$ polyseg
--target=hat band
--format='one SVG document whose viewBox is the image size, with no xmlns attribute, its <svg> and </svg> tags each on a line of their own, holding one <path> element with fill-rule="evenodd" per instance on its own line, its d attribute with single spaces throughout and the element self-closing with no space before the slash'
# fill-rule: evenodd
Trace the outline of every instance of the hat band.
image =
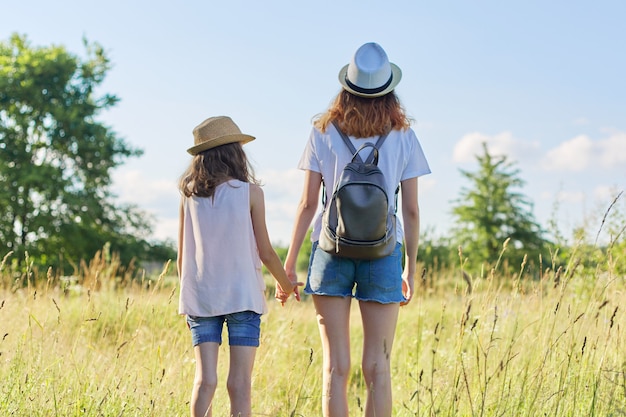
<svg viewBox="0 0 626 417">
<path fill-rule="evenodd" d="M 345 79 L 346 83 L 349 87 L 357 92 L 365 94 L 374 94 L 379 93 L 385 90 L 391 83 L 393 78 L 393 74 L 392 74 L 389 79 L 386 83 L 379 87 L 370 89 L 366 88 L 363 88 L 356 85 L 351 82 L 350 81 L 346 75 Z"/>
</svg>

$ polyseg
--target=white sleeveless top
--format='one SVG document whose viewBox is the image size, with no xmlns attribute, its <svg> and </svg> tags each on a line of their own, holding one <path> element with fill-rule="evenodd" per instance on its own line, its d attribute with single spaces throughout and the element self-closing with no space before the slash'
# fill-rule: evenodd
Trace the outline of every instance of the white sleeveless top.
<svg viewBox="0 0 626 417">
<path fill-rule="evenodd" d="M 264 290 L 265 286 L 262 274 L 262 264 L 260 260 L 251 221 L 249 183 L 232 180 L 217 186 L 214 198 L 190 197 L 183 197 L 182 203 L 183 207 L 182 264 L 180 280 L 179 314 L 207 317 L 249 310 L 262 314 L 267 312 Z"/>
</svg>

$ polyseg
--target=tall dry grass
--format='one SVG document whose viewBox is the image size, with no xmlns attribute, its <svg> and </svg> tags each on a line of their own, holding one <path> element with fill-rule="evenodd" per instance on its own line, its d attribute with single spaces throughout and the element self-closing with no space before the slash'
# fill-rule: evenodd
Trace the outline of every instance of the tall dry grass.
<svg viewBox="0 0 626 417">
<path fill-rule="evenodd" d="M 420 281 L 419 293 L 408 307 L 402 307 L 392 357 L 395 416 L 626 416 L 626 350 L 624 310 L 626 279 L 613 271 L 609 259 L 590 272 L 572 264 L 569 271 L 545 273 L 540 281 L 527 280 L 521 272 L 517 277 L 499 277 L 497 272 L 480 279 L 465 277 L 458 270 Z M 187 416 L 194 366 L 189 334 L 183 319 L 177 315 L 177 281 L 167 266 L 159 277 L 120 284 L 119 278 L 107 274 L 113 261 L 101 257 L 93 260 L 87 276 L 63 280 L 54 278 L 24 287 L 5 285 L 0 294 L 0 416 Z M 253 387 L 253 411 L 256 416 L 320 416 L 321 374 L 321 350 L 312 302 L 306 298 L 302 303 L 289 302 L 285 308 L 269 300 L 270 310 L 262 321 L 262 339 L 255 365 Z M 358 308 L 354 305 L 351 330 L 353 362 L 349 390 L 351 416 L 361 415 L 366 392 L 359 366 L 361 329 Z M 229 404 L 224 382 L 228 366 L 227 346 L 221 347 L 220 382 L 215 401 L 216 416 L 226 415 Z M 4 261 L 0 269 L 4 282 L 13 282 L 15 278 Z"/>
</svg>

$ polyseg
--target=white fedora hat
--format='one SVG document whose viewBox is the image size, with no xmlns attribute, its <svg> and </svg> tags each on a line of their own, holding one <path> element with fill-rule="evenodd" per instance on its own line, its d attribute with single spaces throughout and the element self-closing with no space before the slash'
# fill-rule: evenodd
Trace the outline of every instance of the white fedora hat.
<svg viewBox="0 0 626 417">
<path fill-rule="evenodd" d="M 377 97 L 382 96 L 392 91 L 401 80 L 402 73 L 399 67 L 394 64 L 389 62 L 387 55 L 381 46 L 376 43 L 371 42 L 363 45 L 356 51 L 350 63 L 346 65 L 340 70 L 338 78 L 344 89 L 353 94 L 363 97 Z"/>
</svg>

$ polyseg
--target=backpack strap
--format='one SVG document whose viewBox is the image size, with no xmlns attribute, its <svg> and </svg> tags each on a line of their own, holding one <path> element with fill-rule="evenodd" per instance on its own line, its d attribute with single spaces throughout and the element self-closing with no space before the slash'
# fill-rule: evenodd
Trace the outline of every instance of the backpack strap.
<svg viewBox="0 0 626 417">
<path fill-rule="evenodd" d="M 332 123 L 340 135 L 342 139 L 346 145 L 353 155 L 353 159 L 356 158 L 361 162 L 363 162 L 362 158 L 360 157 L 359 152 L 368 144 L 372 145 L 369 142 L 360 147 L 359 150 L 356 149 L 348 137 L 338 126 L 337 122 L 333 119 Z M 370 154 L 364 163 L 372 163 L 376 158 L 376 165 L 377 163 L 377 150 L 381 147 L 388 136 L 389 132 L 384 133 L 386 134 L 380 136 L 375 144 L 375 148 Z"/>
<path fill-rule="evenodd" d="M 379 150 L 385 141 L 389 133 L 389 131 L 382 135 L 381 135 L 375 144 L 376 151 L 377 150 Z M 377 163 L 377 151 L 375 156 L 375 152 L 372 152 L 366 160 L 365 163 L 371 163 L 375 160 L 373 159 L 376 158 L 376 165 Z"/>
<path fill-rule="evenodd" d="M 348 137 L 339 127 L 336 121 L 334 120 L 331 122 L 346 145 L 353 155 L 353 159 L 356 158 L 361 162 L 363 162 L 359 154 L 359 153 L 366 145 L 373 146 L 369 142 L 360 147 L 358 152 Z M 377 163 L 378 151 L 385 141 L 389 133 L 389 131 L 379 137 L 372 151 L 364 163 L 372 163 L 376 157 L 376 165 Z M 324 179 L 322 177 L 322 207 L 326 208 L 326 187 Z M 397 200 L 399 189 L 399 185 L 395 192 L 395 211 L 397 211 Z"/>
<path fill-rule="evenodd" d="M 337 122 L 333 119 L 332 123 L 340 135 L 346 145 L 353 155 L 357 154 L 357 150 L 349 139 L 347 135 L 339 128 Z M 359 156 L 358 158 L 362 161 Z"/>
</svg>

